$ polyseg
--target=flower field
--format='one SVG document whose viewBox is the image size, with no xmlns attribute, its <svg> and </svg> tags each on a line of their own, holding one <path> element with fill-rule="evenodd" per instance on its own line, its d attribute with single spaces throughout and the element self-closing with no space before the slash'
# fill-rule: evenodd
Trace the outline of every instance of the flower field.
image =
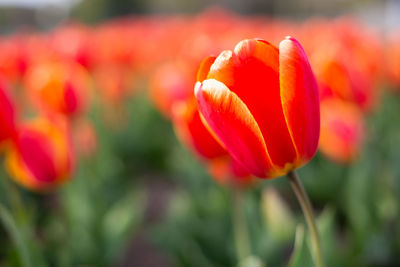
<svg viewBox="0 0 400 267">
<path fill-rule="evenodd" d="M 210 9 L 198 14 L 184 15 L 139 15 L 113 19 L 94 25 L 87 25 L 81 22 L 67 22 L 47 31 L 25 29 L 0 36 L 0 150 L 2 164 L 0 170 L 0 266 L 249 266 L 400 266 L 400 123 L 394 118 L 400 111 L 400 28 L 383 32 L 352 17 L 322 18 L 294 21 L 255 15 L 243 16 L 217 9 Z M 306 190 L 301 196 L 301 182 Z"/>
</svg>

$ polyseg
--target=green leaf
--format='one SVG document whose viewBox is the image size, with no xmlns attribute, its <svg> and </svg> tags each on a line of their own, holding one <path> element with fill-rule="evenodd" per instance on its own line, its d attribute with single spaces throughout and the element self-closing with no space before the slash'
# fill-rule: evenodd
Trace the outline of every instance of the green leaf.
<svg viewBox="0 0 400 267">
<path fill-rule="evenodd" d="M 26 240 L 24 240 L 23 236 L 22 236 L 14 219 L 7 209 L 2 205 L 0 203 L 0 219 L 2 222 L 5 228 L 10 235 L 10 236 L 14 243 L 20 257 L 20 259 L 22 266 L 27 267 L 33 266 L 31 259 L 31 255 L 29 253 L 29 249 L 28 249 Z"/>
<path fill-rule="evenodd" d="M 311 258 L 311 256 L 307 242 L 306 242 L 304 225 L 300 224 L 296 227 L 296 229 L 295 242 L 293 251 L 291 257 L 287 266 L 290 267 L 295 267 L 312 266 L 313 264 Z"/>
</svg>

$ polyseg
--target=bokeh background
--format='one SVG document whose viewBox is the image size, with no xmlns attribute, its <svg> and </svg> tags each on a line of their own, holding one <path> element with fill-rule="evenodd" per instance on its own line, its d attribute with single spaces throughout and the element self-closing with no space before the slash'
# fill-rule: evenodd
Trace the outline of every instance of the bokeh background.
<svg viewBox="0 0 400 267">
<path fill-rule="evenodd" d="M 238 266 L 232 218 L 235 206 L 232 185 L 215 178 L 215 173 L 209 171 L 208 162 L 199 156 L 194 149 L 176 137 L 172 112 L 174 102 L 186 100 L 192 94 L 198 66 L 204 57 L 233 47 L 242 39 L 260 37 L 276 45 L 288 35 L 294 36 L 304 45 L 320 86 L 323 133 L 319 152 L 299 173 L 316 211 L 327 266 L 400 266 L 400 123 L 397 118 L 400 108 L 400 1 L 348 0 L 237 1 L 157 0 L 0 0 L 0 69 L 2 90 L 6 90 L 15 110 L 15 122 L 22 125 L 38 117 L 57 117 L 67 132 L 74 164 L 66 169 L 61 182 L 49 181 L 51 189 L 37 190 L 17 179 L 6 163 L 0 170 L 0 266 Z M 243 212 L 247 224 L 252 255 L 266 266 L 312 266 L 303 216 L 287 180 L 280 178 L 271 180 L 258 180 L 241 188 L 244 192 Z M 12 152 L 35 156 L 35 149 L 10 146 L 2 137 L 2 161 L 8 162 Z M 75 101 L 55 95 L 58 87 L 64 89 L 71 85 Z M 66 101 L 70 109 L 59 109 Z M 58 74 L 51 73 L 59 67 Z"/>
</svg>

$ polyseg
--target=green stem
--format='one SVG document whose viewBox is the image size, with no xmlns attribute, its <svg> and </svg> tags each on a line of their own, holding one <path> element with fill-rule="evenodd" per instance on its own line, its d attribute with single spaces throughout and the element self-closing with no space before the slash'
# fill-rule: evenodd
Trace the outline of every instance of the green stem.
<svg viewBox="0 0 400 267">
<path fill-rule="evenodd" d="M 318 267 L 324 267 L 324 263 L 322 253 L 320 241 L 312 206 L 310 201 L 304 188 L 296 172 L 294 171 L 290 171 L 287 176 L 290 182 L 291 186 L 294 191 L 302 209 L 304 215 L 310 232 L 312 245 L 312 253 L 315 264 Z"/>
<path fill-rule="evenodd" d="M 233 185 L 233 219 L 234 235 L 237 253 L 238 261 L 239 263 L 244 261 L 248 257 L 251 255 L 251 251 L 250 246 L 249 237 L 246 218 L 244 210 L 244 193 L 240 187 L 236 185 Z"/>
<path fill-rule="evenodd" d="M 19 191 L 15 184 L 7 178 L 4 182 L 6 186 L 6 190 L 7 190 L 12 212 L 16 218 L 16 220 L 21 222 L 26 223 L 26 211 Z"/>
<path fill-rule="evenodd" d="M 32 245 L 33 235 L 32 222 L 24 203 L 21 194 L 16 185 L 16 184 L 7 177 L 2 180 L 5 186 L 5 191 L 7 192 L 11 213 L 3 206 L 1 217 L 2 216 L 3 223 L 14 241 L 17 250 L 21 258 L 22 266 L 46 266 L 37 247 Z"/>
<path fill-rule="evenodd" d="M 22 266 L 27 267 L 33 266 L 32 265 L 29 255 L 28 249 L 26 245 L 26 243 L 19 230 L 15 221 L 12 216 L 4 206 L 0 204 L 0 219 L 2 222 L 5 228 L 10 235 L 10 236 L 14 243 L 20 257 Z"/>
</svg>

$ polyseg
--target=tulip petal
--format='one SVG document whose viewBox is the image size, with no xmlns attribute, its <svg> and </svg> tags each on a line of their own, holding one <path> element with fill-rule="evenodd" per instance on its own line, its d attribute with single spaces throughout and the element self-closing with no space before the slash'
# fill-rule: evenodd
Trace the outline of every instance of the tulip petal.
<svg viewBox="0 0 400 267">
<path fill-rule="evenodd" d="M 0 79 L 0 142 L 1 142 L 6 139 L 14 136 L 16 132 L 15 117 L 15 111 L 14 104 L 11 99 L 8 93 L 6 87 L 5 82 Z"/>
<path fill-rule="evenodd" d="M 233 87 L 236 81 L 235 80 L 235 69 L 236 65 L 234 61 L 235 59 L 233 52 L 229 50 L 224 50 L 226 51 L 221 52 L 219 56 L 215 59 L 214 63 L 211 66 L 208 74 L 207 79 L 214 79 L 219 81 L 226 85 L 229 88 Z"/>
<path fill-rule="evenodd" d="M 200 116 L 197 105 L 193 98 L 193 101 L 180 102 L 175 104 L 173 110 L 173 116 L 174 126 L 177 134 L 183 142 L 187 144 L 192 148 L 196 150 L 200 155 L 207 159 L 212 159 L 218 157 L 224 156 L 228 154 L 226 150 L 220 145 L 203 123 Z"/>
<path fill-rule="evenodd" d="M 197 81 L 201 82 L 208 78 L 207 77 L 207 76 L 210 70 L 210 68 L 214 62 L 216 58 L 215 56 L 209 56 L 205 58 L 200 65 L 199 69 L 197 73 Z"/>
<path fill-rule="evenodd" d="M 195 93 L 201 113 L 208 124 L 224 144 L 226 148 L 234 158 L 242 164 L 251 173 L 260 177 L 272 177 L 277 175 L 269 157 L 267 151 L 263 136 L 254 118 L 246 106 L 235 93 L 231 91 L 222 83 L 216 80 L 210 79 L 196 84 Z"/>
<path fill-rule="evenodd" d="M 54 156 L 52 152 L 51 146 L 48 141 L 44 136 L 39 133 L 33 131 L 25 130 L 19 139 L 19 149 L 20 155 L 22 159 L 26 166 L 33 175 L 39 182 L 48 183 L 56 179 L 57 175 L 56 165 L 54 161 Z"/>
<path fill-rule="evenodd" d="M 283 169 L 288 168 L 287 164 L 296 160 L 296 154 L 291 137 L 287 128 L 286 121 L 283 112 L 281 103 L 279 83 L 279 52 L 277 48 L 265 41 L 257 40 L 245 40 L 241 42 L 235 47 L 234 52 L 229 51 L 225 51 L 218 56 L 211 68 L 207 79 L 215 79 L 223 83 L 243 101 L 256 121 L 260 129 L 265 141 L 269 156 L 273 163 Z"/>
<path fill-rule="evenodd" d="M 318 88 L 316 81 L 306 55 L 303 49 L 297 40 L 288 37 L 287 39 L 281 42 L 279 48 L 280 52 L 279 59 L 281 96 L 283 109 L 287 123 L 288 128 L 299 157 L 298 167 L 303 164 L 313 157 L 318 145 L 320 126 L 320 118 Z"/>
</svg>

